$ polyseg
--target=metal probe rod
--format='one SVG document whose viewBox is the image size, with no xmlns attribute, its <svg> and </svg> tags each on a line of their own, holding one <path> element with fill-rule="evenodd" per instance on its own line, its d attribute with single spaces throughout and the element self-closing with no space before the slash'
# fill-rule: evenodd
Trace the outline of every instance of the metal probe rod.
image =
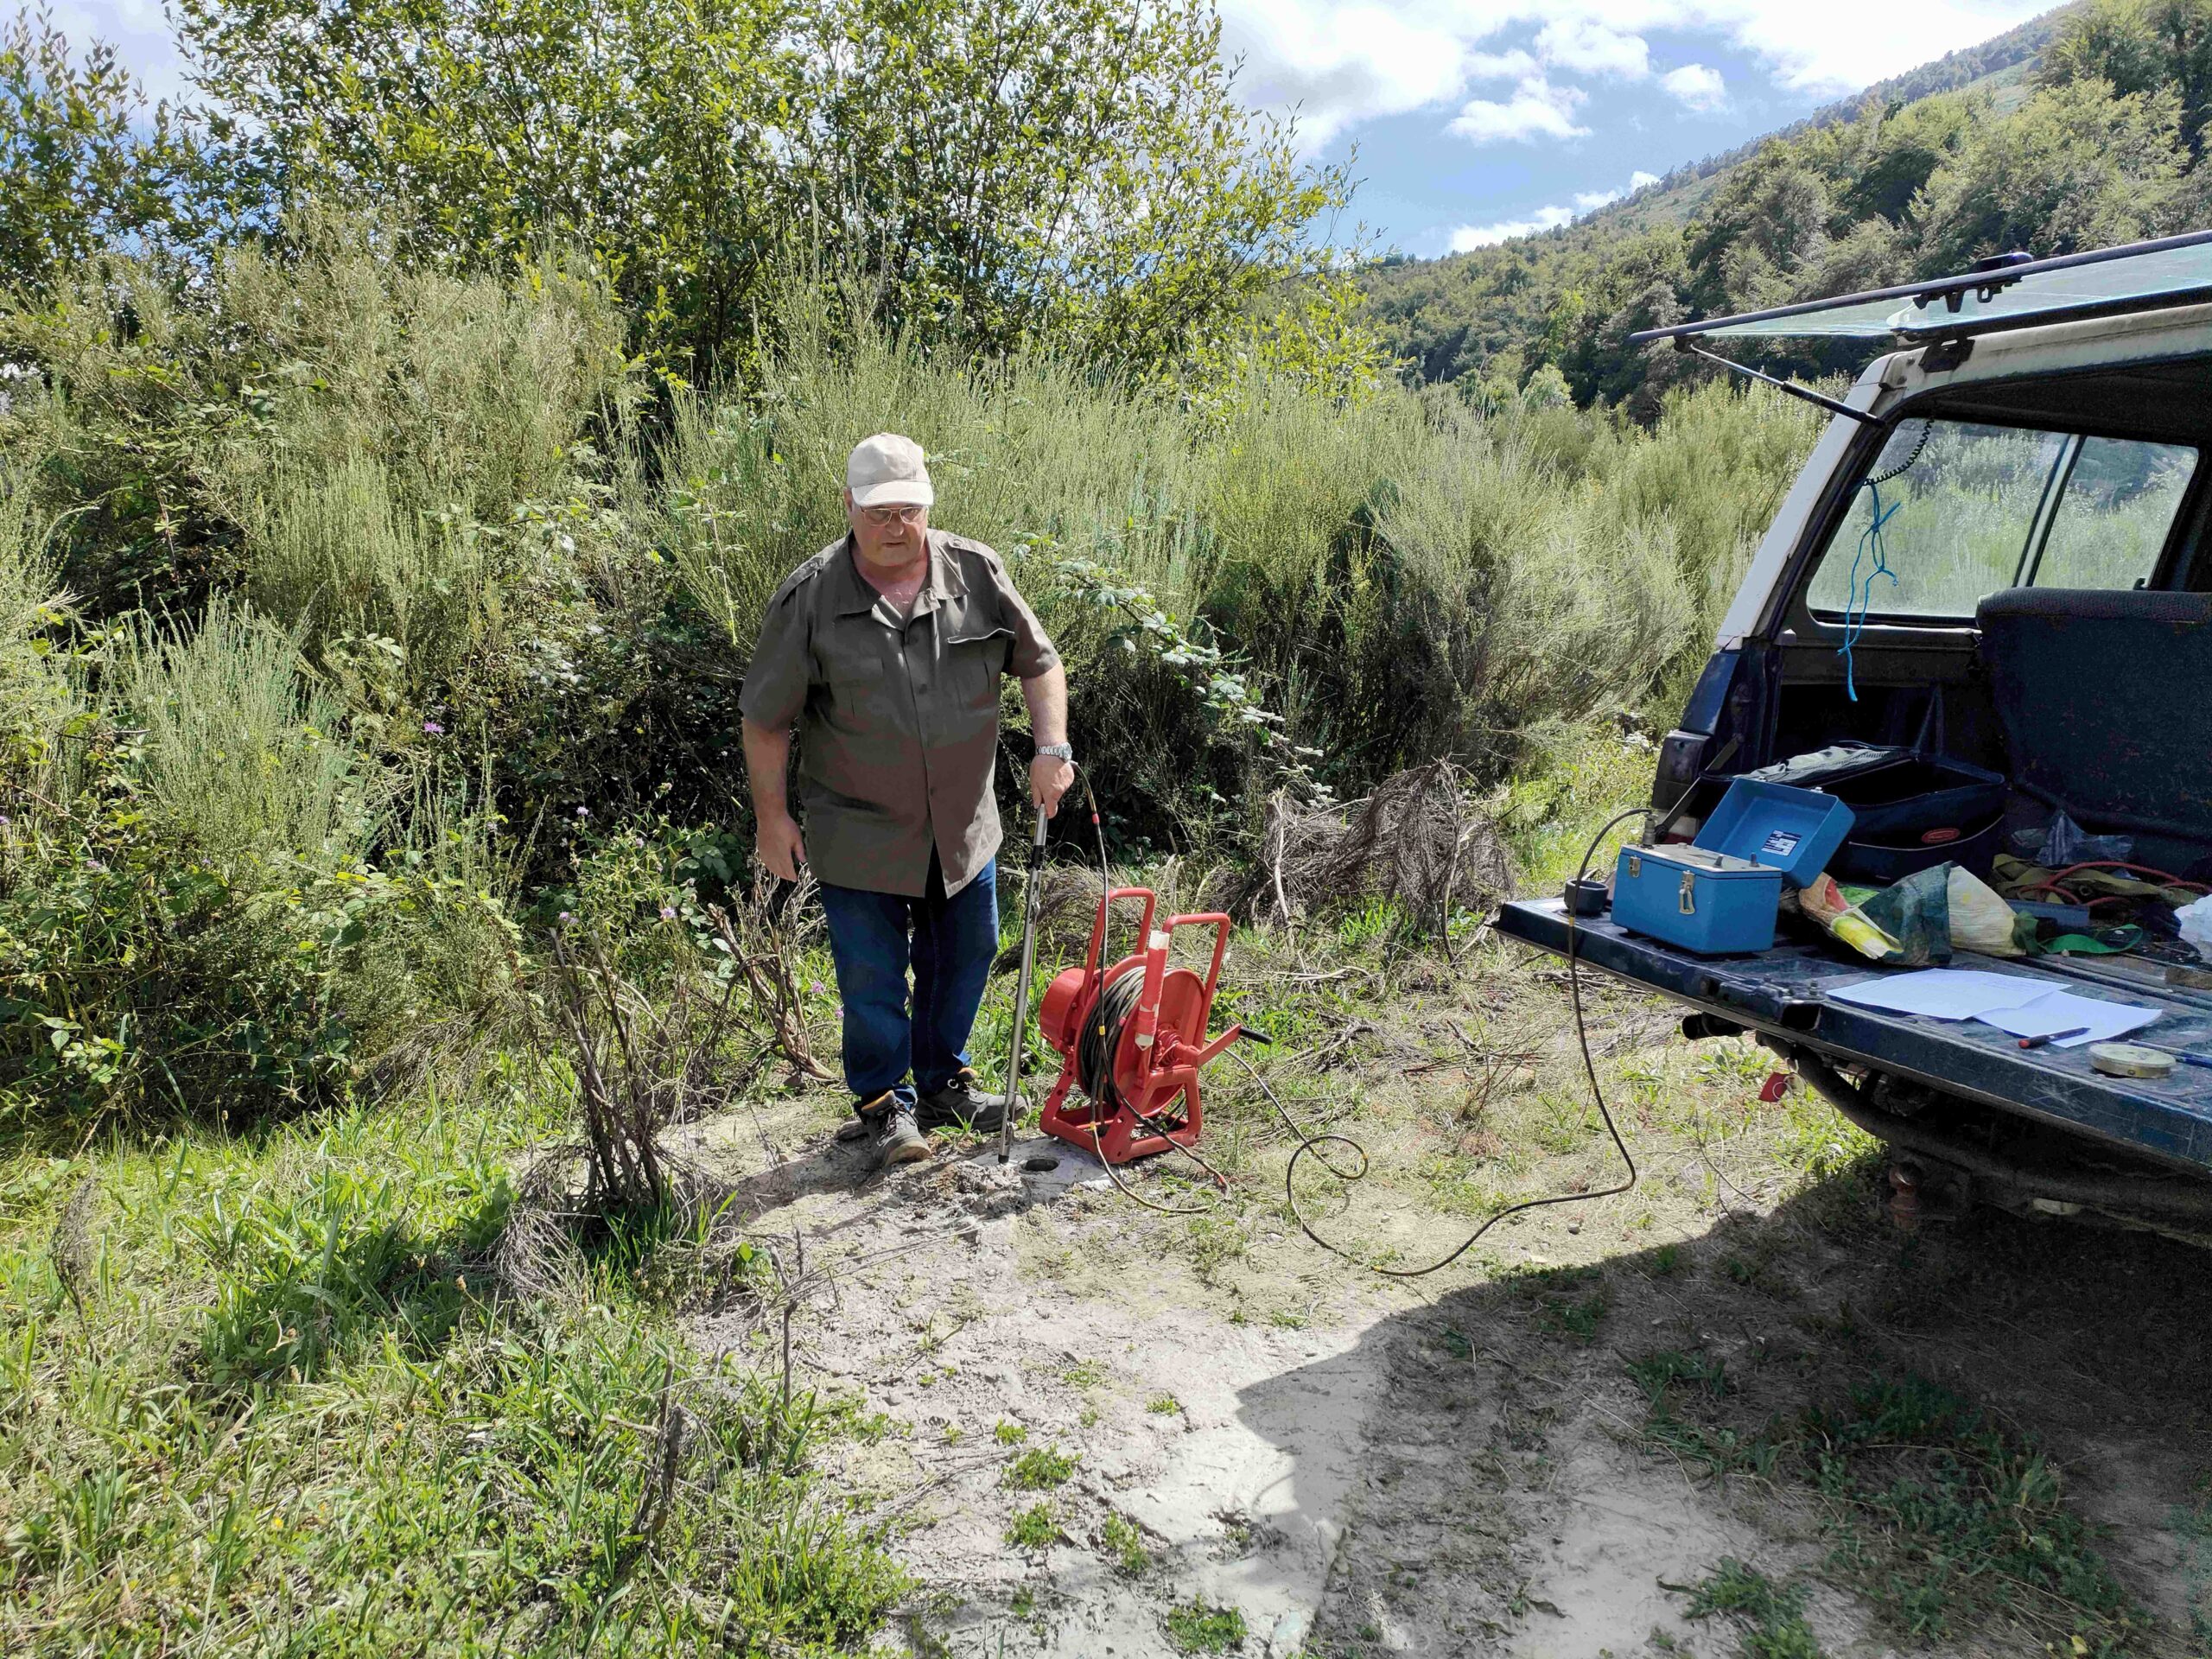
<svg viewBox="0 0 2212 1659">
<path fill-rule="evenodd" d="M 999 1162 L 1001 1166 L 1009 1162 L 1015 1116 L 1020 1106 L 1018 1093 L 1026 1031 L 1027 1003 L 1033 964 L 1042 859 L 1046 839 L 1047 817 L 1040 806 L 1035 811 L 1035 829 L 1026 898 L 1022 948 L 1011 1034 L 1006 1102 L 1000 1135 Z"/>
</svg>

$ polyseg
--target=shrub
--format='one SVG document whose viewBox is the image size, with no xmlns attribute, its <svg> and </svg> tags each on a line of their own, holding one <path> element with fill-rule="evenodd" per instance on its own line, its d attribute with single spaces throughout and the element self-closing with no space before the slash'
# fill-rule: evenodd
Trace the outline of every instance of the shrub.
<svg viewBox="0 0 2212 1659">
<path fill-rule="evenodd" d="M 24 603 L 6 618 L 11 772 L 0 849 L 0 1084 L 18 1112 L 130 1109 L 155 1100 L 187 1111 L 245 1115 L 321 1097 L 353 1082 L 370 1064 L 424 1052 L 439 1030 L 471 1030 L 514 985 L 515 940 L 470 828 L 435 810 L 418 810 L 414 841 L 387 839 L 404 779 L 333 734 L 337 711 L 296 687 L 291 639 L 267 624 L 220 607 L 194 634 L 143 623 L 57 651 L 51 607 Z M 0 525 L 0 594 L 37 592 L 39 564 L 16 516 Z"/>
<path fill-rule="evenodd" d="M 852 442 L 887 426 L 912 434 L 931 454 L 940 495 L 938 522 L 997 546 L 1046 620 L 1070 666 L 1077 741 L 1124 831 L 1178 840 L 1255 823 L 1248 803 L 1272 781 L 1246 727 L 1212 715 L 1178 683 L 1179 644 L 1147 609 L 1201 641 L 1217 643 L 1298 744 L 1322 751 L 1321 775 L 1342 793 L 1361 793 L 1394 769 L 1452 753 L 1493 772 L 1522 756 L 1550 724 L 1670 696 L 1702 650 L 1751 545 L 1815 429 L 1786 399 L 1713 387 L 1675 397 L 1652 435 L 1563 409 L 1482 419 L 1452 403 L 1394 391 L 1351 402 L 1254 371 L 1194 408 L 1041 355 L 977 366 L 925 356 L 864 329 L 834 350 L 824 328 L 790 327 L 756 398 L 685 404 L 669 454 L 668 535 L 689 588 L 741 654 L 750 650 L 766 597 L 789 570 L 842 532 L 841 467 Z M 1115 582 L 1145 602 L 1116 605 Z"/>
</svg>

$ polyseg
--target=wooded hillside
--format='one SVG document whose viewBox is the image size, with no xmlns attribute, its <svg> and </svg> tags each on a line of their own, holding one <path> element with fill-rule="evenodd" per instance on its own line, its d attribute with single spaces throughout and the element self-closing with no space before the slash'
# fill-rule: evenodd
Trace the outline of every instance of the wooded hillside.
<svg viewBox="0 0 2212 1659">
<path fill-rule="evenodd" d="M 1675 356 L 1630 353 L 1626 335 L 1653 325 L 1778 304 L 1961 269 L 1976 257 L 2018 247 L 2045 256 L 2177 232 L 2206 223 L 2212 175 L 2201 165 L 2212 97 L 2212 0 L 2098 0 L 2046 15 L 1978 49 L 1931 64 L 1751 147 L 1676 174 L 1576 224 L 1446 260 L 1370 268 L 1361 272 L 1374 321 L 1420 378 L 1460 381 L 1478 402 L 1515 393 L 1551 365 L 1579 403 L 1605 398 L 1647 418 L 1663 389 L 1692 369 Z M 1768 360 L 1802 371 L 1840 368 L 1856 359 L 1786 347 Z"/>
</svg>

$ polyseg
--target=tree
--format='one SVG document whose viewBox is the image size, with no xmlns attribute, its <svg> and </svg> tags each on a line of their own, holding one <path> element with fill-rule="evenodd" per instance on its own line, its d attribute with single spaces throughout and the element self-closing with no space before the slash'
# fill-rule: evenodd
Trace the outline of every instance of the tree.
<svg viewBox="0 0 2212 1659">
<path fill-rule="evenodd" d="M 109 46 L 96 41 L 78 60 L 46 10 L 20 13 L 0 29 L 0 283 L 29 297 L 45 294 L 59 273 L 98 251 L 124 244 L 173 241 L 189 238 L 217 208 L 208 192 L 213 174 L 204 149 L 207 130 L 195 113 L 164 102 L 149 109 L 143 92 Z"/>
<path fill-rule="evenodd" d="M 2122 96 L 2171 88 L 2179 101 L 2179 132 L 2192 158 L 2203 155 L 2208 124 L 2212 124 L 2212 0 L 2101 0 L 2070 18 L 2047 53 L 2037 73 L 2038 85 L 2054 89 L 2090 80 L 2103 80 Z"/>
<path fill-rule="evenodd" d="M 1326 266 L 1308 232 L 1350 190 L 1344 175 L 1301 165 L 1289 132 L 1237 104 L 1209 0 L 176 0 L 181 31 L 204 89 L 258 126 L 284 192 L 373 202 L 398 215 L 418 251 L 468 264 L 502 264 L 557 239 L 592 247 L 666 365 L 688 373 L 726 365 L 747 342 L 777 270 L 810 265 L 830 281 L 860 282 L 883 321 L 916 338 L 993 352 L 1045 340 L 1135 365 L 1172 359 L 1221 334 L 1283 281 Z M 793 240 L 812 260 L 779 257 Z"/>
<path fill-rule="evenodd" d="M 1797 274 L 1825 251 L 1831 205 L 1827 181 L 1791 145 L 1770 144 L 1729 176 L 1687 238 L 1686 252 L 1690 268 L 1689 297 L 1707 311 L 1747 309 L 1793 299 Z"/>
<path fill-rule="evenodd" d="M 770 0 L 368 0 L 338 7 L 315 0 L 176 0 L 179 30 L 203 91 L 255 125 L 279 200 L 289 207 L 313 198 L 374 209 L 418 254 L 473 268 L 512 268 L 555 245 L 582 244 L 607 270 L 668 367 L 719 358 L 740 335 L 776 238 L 778 166 L 802 79 L 796 4 Z"/>
<path fill-rule="evenodd" d="M 1936 170 L 1912 214 L 1920 233 L 1918 264 L 1927 272 L 1959 270 L 1977 258 L 2017 248 L 2048 257 L 2139 239 L 2169 229 L 2182 159 L 2177 149 L 2179 101 L 2171 90 L 2120 97 L 2104 81 L 2086 79 L 2039 92 L 2008 120 L 1979 129 L 1955 158 Z"/>
<path fill-rule="evenodd" d="M 1967 95 L 1945 95 L 1883 113 L 1871 125 L 1866 147 L 1846 177 L 1837 204 L 1853 220 L 1878 217 L 1894 223 L 1903 221 L 1914 199 L 1939 166 L 1961 149 L 1979 117 L 1986 118 L 1985 101 Z"/>
</svg>

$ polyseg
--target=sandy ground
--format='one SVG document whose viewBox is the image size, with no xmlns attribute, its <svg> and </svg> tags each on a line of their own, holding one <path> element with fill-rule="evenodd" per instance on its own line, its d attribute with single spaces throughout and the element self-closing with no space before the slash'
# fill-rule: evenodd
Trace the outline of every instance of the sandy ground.
<svg viewBox="0 0 2212 1659">
<path fill-rule="evenodd" d="M 1248 1249 L 1221 1269 L 1194 1269 L 1188 1225 L 1137 1211 L 1086 1156 L 1047 1141 L 1019 1143 L 1014 1165 L 941 1139 L 933 1160 L 879 1176 L 830 1138 L 838 1107 L 823 1096 L 731 1116 L 700 1128 L 701 1146 L 745 1179 L 741 1202 L 755 1236 L 804 1241 L 811 1285 L 792 1321 L 795 1375 L 826 1396 L 857 1402 L 864 1433 L 834 1453 L 836 1482 L 893 1528 L 897 1552 L 924 1586 L 886 1642 L 912 1653 L 1148 1656 L 1177 1653 L 1170 1612 L 1193 1605 L 1242 1613 L 1244 1654 L 1512 1655 L 1554 1659 L 1737 1650 L 1727 1628 L 1686 1621 L 1683 1586 L 1731 1555 L 1813 1585 L 1807 1618 L 1833 1659 L 1904 1652 L 1989 1655 L 2042 1651 L 2012 1630 L 1905 1645 L 1881 1609 L 1815 1579 L 1824 1549 L 1802 1500 L 1749 1483 L 1703 1480 L 1637 1442 L 1646 1405 L 1624 1360 L 1665 1348 L 1722 1357 L 1779 1411 L 1869 1363 L 1910 1368 L 1976 1399 L 2053 1451 L 2123 1581 L 2163 1625 L 2139 1650 L 2183 1655 L 2205 1572 L 2179 1522 L 2212 1466 L 2212 1255 L 2160 1239 L 1980 1217 L 1903 1240 L 1873 1214 L 1869 1171 L 1795 1178 L 1752 1140 L 1719 1158 L 1653 1130 L 1637 1137 L 1651 1167 L 1637 1193 L 1523 1217 L 1452 1270 L 1416 1281 L 1386 1281 L 1319 1253 L 1266 1209 L 1247 1213 Z M 734 1312 L 702 1319 L 702 1341 L 773 1357 L 775 1329 Z M 1039 1492 L 1009 1489 L 1015 1459 L 1040 1447 L 1076 1458 L 1065 1484 Z M 1038 1548 L 1008 1542 L 1010 1523 L 1044 1502 L 1055 1541 Z M 1402 1084 L 1403 1057 L 1382 1045 L 1353 1087 Z M 1567 1329 L 1559 1310 L 1587 1284 L 1603 1311 Z M 1046 1149 L 1062 1160 L 1051 1173 L 1023 1173 L 1021 1159 Z M 1666 1042 L 1646 1007 L 1630 1044 Z M 1424 1237 L 1466 1230 L 1453 1217 L 1427 1215 Z M 1529 1269 L 1580 1270 L 1587 1280 L 1529 1279 Z"/>
</svg>

